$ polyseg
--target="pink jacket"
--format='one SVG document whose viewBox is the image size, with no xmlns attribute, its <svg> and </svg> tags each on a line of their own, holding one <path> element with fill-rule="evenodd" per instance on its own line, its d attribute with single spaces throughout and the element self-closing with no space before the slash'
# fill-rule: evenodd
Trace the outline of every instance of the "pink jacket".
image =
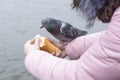
<svg viewBox="0 0 120 80">
<path fill-rule="evenodd" d="M 109 22 L 109 26 L 106 31 L 101 32 L 81 37 L 79 37 L 74 40 L 67 45 L 66 46 L 67 53 L 71 60 L 68 60 L 55 57 L 48 53 L 44 51 L 36 51 L 30 52 L 27 56 L 25 60 L 25 63 L 26 67 L 30 73 L 31 73 L 36 77 L 41 80 L 120 80 L 120 8 L 118 8 L 115 12 L 110 23 Z"/>
</svg>

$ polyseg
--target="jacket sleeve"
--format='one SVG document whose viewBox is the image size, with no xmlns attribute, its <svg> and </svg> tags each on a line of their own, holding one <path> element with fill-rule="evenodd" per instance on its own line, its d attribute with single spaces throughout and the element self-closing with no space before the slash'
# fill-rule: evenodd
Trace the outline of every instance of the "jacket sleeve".
<svg viewBox="0 0 120 80">
<path fill-rule="evenodd" d="M 76 65 L 77 61 L 69 61 L 65 59 L 60 59 L 62 58 L 55 57 L 48 53 L 43 51 L 39 51 L 35 50 L 37 51 L 33 51 L 26 56 L 25 63 L 26 67 L 30 73 L 31 73 L 37 78 L 41 80 L 77 80 L 75 79 L 76 77 L 76 73 L 75 75 L 76 71 Z"/>
<path fill-rule="evenodd" d="M 107 29 L 105 33 L 101 35 L 101 38 L 96 41 L 81 57 L 80 61 L 82 61 L 77 65 L 80 67 L 82 66 L 86 72 L 88 72 L 89 75 L 93 78 L 95 79 L 93 80 L 120 80 L 120 6 L 115 12 L 113 16 L 112 17 L 111 22 L 109 24 Z M 80 70 L 78 73 L 80 74 Z M 88 78 L 87 80 L 89 80 Z"/>
<path fill-rule="evenodd" d="M 75 39 L 66 45 L 65 48 L 67 53 L 70 58 L 70 59 L 74 60 L 79 58 L 91 45 L 101 37 L 101 35 L 105 33 L 107 31 L 101 31 L 101 32 L 90 34 L 85 36 L 79 37 Z"/>
</svg>

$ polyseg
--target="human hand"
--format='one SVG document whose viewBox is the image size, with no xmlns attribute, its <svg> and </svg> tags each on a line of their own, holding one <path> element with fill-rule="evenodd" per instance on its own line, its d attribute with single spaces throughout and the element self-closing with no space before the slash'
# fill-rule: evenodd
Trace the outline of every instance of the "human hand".
<svg viewBox="0 0 120 80">
<path fill-rule="evenodd" d="M 32 51 L 36 50 L 40 50 L 39 46 L 40 42 L 39 39 L 30 39 L 32 40 L 28 40 L 24 45 L 24 52 L 26 55 L 30 53 Z"/>
<path fill-rule="evenodd" d="M 52 53 L 53 55 L 58 57 L 63 58 L 67 56 L 67 54 L 65 48 L 65 43 L 63 42 L 56 42 L 56 41 L 49 38 L 47 38 L 50 42 L 60 49 L 61 49 L 61 52 L 59 53 Z"/>
</svg>

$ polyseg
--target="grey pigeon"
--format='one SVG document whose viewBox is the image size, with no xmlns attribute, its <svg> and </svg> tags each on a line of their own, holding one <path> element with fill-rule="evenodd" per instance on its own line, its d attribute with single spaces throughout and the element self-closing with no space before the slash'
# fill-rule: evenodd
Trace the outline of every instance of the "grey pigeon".
<svg viewBox="0 0 120 80">
<path fill-rule="evenodd" d="M 87 34 L 87 31 L 80 30 L 74 27 L 70 24 L 63 21 L 51 18 L 46 18 L 42 20 L 41 23 L 41 28 L 44 28 L 42 27 L 46 28 L 46 30 L 54 36 L 54 37 L 63 42 L 67 42 L 71 41 L 77 37 L 82 36 Z"/>
</svg>

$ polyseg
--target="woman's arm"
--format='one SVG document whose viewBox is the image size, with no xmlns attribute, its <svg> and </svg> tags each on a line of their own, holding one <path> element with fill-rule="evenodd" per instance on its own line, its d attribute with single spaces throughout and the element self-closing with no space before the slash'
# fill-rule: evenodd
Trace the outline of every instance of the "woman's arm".
<svg viewBox="0 0 120 80">
<path fill-rule="evenodd" d="M 77 38 L 72 41 L 65 46 L 66 53 L 67 53 L 71 60 L 72 59 L 78 59 L 90 46 L 101 37 L 101 35 L 105 33 L 105 31 L 103 31 L 101 32 L 95 33 L 88 35 L 80 37 Z"/>
<path fill-rule="evenodd" d="M 26 56 L 25 63 L 26 67 L 30 73 L 31 73 L 37 78 L 41 80 L 76 80 L 76 76 L 75 72 L 76 74 L 77 61 L 69 61 L 65 59 L 60 58 L 53 56 L 50 54 L 44 51 L 36 50 L 31 52 Z"/>
</svg>

